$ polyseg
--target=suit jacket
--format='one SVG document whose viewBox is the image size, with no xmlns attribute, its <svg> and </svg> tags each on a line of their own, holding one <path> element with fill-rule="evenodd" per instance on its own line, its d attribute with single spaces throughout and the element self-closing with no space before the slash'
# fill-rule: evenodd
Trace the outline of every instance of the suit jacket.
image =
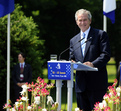
<svg viewBox="0 0 121 111">
<path fill-rule="evenodd" d="M 26 63 L 25 64 L 23 73 L 24 77 L 23 81 L 20 81 L 20 67 L 19 62 L 16 66 L 15 64 L 12 74 L 12 78 L 15 84 L 15 86 L 18 82 L 22 83 L 20 82 L 26 82 L 30 83 L 32 78 L 32 69 L 30 65 Z"/>
<path fill-rule="evenodd" d="M 76 45 L 72 45 L 74 44 L 81 39 L 80 33 L 73 37 L 70 41 L 70 59 L 72 59 L 76 61 L 77 62 L 79 61 L 83 63 L 89 61 L 93 63 L 94 67 L 98 68 L 98 71 L 79 71 L 76 72 L 76 77 L 75 88 L 76 92 L 81 92 L 87 90 L 96 90 L 107 89 L 108 80 L 107 75 L 106 65 L 107 63 L 110 59 L 110 52 L 109 39 L 107 33 L 101 30 L 95 29 L 91 27 L 87 38 L 91 37 L 93 38 L 86 43 L 84 58 L 82 55 L 81 48 L 81 43 L 77 43 Z M 71 47 L 72 46 L 74 47 Z"/>
</svg>

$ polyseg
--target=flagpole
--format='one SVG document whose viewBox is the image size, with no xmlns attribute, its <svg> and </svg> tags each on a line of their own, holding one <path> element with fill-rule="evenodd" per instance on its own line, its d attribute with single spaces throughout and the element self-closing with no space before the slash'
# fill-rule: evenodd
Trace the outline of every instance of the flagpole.
<svg viewBox="0 0 121 111">
<path fill-rule="evenodd" d="M 8 105 L 8 101 L 10 98 L 10 14 L 8 14 L 8 18 L 7 29 L 7 103 Z M 8 111 L 8 109 L 6 110 Z"/>
<path fill-rule="evenodd" d="M 106 33 L 107 31 L 107 19 L 105 15 L 103 17 L 103 29 Z"/>
</svg>

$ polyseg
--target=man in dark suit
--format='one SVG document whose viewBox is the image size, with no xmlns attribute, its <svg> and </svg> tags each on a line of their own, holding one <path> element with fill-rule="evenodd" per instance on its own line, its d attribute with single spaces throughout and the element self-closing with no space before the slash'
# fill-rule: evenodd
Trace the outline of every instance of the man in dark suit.
<svg viewBox="0 0 121 111">
<path fill-rule="evenodd" d="M 80 33 L 73 37 L 70 41 L 70 60 L 73 62 L 81 62 L 84 64 L 89 66 L 98 68 L 98 71 L 76 71 L 76 78 L 75 87 L 77 102 L 77 107 L 78 107 L 84 111 L 90 111 L 93 109 L 95 102 L 102 102 L 103 97 L 106 92 L 107 87 L 108 83 L 107 73 L 106 66 L 107 63 L 110 59 L 110 52 L 109 39 L 106 32 L 105 32 L 101 30 L 95 29 L 90 26 L 92 18 L 91 14 L 88 10 L 82 9 L 81 9 L 77 11 L 75 15 L 76 23 L 80 29 Z M 83 38 L 83 40 L 75 45 L 74 44 L 80 40 Z M 84 41 L 89 40 L 85 43 L 82 43 L 84 39 Z"/>
<path fill-rule="evenodd" d="M 31 82 L 32 76 L 32 70 L 31 65 L 30 65 L 26 63 L 25 62 L 25 54 L 21 52 L 21 53 L 18 54 L 18 59 L 19 63 L 16 65 L 15 65 L 12 73 L 12 77 L 14 84 L 15 95 L 15 99 L 19 99 L 20 95 L 20 93 L 22 90 L 21 86 L 25 84 L 26 82 L 29 83 Z"/>
</svg>

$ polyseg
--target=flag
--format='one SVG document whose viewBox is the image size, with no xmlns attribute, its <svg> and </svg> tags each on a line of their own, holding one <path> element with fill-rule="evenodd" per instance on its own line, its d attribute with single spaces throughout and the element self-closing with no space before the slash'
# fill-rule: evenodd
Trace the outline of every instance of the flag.
<svg viewBox="0 0 121 111">
<path fill-rule="evenodd" d="M 13 12 L 14 8 L 14 0 L 0 0 L 0 17 L 2 17 L 12 12 Z"/>
<path fill-rule="evenodd" d="M 111 23 L 115 23 L 115 14 L 116 4 L 116 0 L 103 0 L 103 14 L 107 17 L 113 22 Z"/>
</svg>

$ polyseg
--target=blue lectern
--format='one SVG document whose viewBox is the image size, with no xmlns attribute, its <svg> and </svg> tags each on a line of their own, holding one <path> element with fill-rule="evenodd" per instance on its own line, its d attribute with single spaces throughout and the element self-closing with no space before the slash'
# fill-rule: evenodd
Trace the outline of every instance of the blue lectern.
<svg viewBox="0 0 121 111">
<path fill-rule="evenodd" d="M 48 79 L 51 79 L 56 80 L 56 102 L 60 103 L 59 104 L 58 111 L 61 109 L 61 94 L 62 80 L 67 80 L 67 86 L 68 90 L 67 95 L 67 102 L 68 104 L 67 111 L 72 111 L 72 99 L 73 95 L 72 97 L 73 85 L 73 70 L 88 71 L 98 71 L 98 69 L 97 68 L 93 68 L 83 64 L 79 62 L 77 63 L 73 63 L 70 61 L 48 61 Z"/>
</svg>

